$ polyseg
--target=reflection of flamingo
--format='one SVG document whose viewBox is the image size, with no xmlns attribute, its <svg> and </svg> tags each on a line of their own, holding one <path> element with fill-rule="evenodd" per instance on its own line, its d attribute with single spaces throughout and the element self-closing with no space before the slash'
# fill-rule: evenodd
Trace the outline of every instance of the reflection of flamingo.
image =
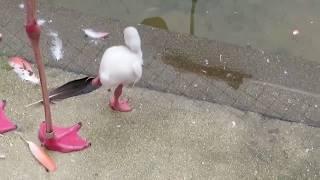
<svg viewBox="0 0 320 180">
<path fill-rule="evenodd" d="M 194 19 L 195 9 L 197 1 L 198 0 L 192 0 L 192 6 L 190 16 L 190 34 L 193 35 L 194 35 Z"/>
<path fill-rule="evenodd" d="M 42 94 L 44 103 L 45 121 L 41 123 L 39 133 L 39 138 L 43 145 L 48 149 L 63 152 L 68 152 L 81 150 L 86 148 L 91 145 L 85 140 L 79 137 L 77 133 L 81 127 L 81 122 L 69 128 L 53 127 L 52 122 L 49 101 L 45 72 L 44 67 L 42 60 L 39 43 L 40 35 L 40 28 L 37 23 L 36 18 L 36 0 L 25 0 L 26 10 L 26 20 L 27 22 L 26 27 L 26 31 L 29 38 L 31 42 L 36 62 L 38 67 L 41 85 Z"/>
</svg>

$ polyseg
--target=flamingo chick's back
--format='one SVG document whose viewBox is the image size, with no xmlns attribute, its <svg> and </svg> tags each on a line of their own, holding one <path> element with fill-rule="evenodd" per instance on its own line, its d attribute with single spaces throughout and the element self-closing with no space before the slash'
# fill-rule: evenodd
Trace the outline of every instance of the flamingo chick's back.
<svg viewBox="0 0 320 180">
<path fill-rule="evenodd" d="M 102 58 L 100 66 L 99 73 L 100 80 L 103 86 L 107 87 L 108 89 L 119 85 L 119 84 L 128 85 L 135 82 L 139 81 L 142 75 L 142 66 L 143 60 L 137 54 L 132 52 L 131 50 L 124 46 L 114 46 L 107 49 L 104 54 Z"/>
</svg>

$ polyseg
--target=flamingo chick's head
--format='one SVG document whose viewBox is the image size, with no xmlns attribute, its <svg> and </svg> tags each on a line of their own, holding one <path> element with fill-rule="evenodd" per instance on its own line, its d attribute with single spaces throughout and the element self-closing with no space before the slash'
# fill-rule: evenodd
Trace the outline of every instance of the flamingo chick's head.
<svg viewBox="0 0 320 180">
<path fill-rule="evenodd" d="M 140 37 L 138 32 L 136 28 L 131 26 L 127 27 L 126 27 L 123 32 L 124 34 L 124 40 L 126 45 L 127 45 L 129 49 L 135 53 L 137 53 L 142 59 L 141 42 Z"/>
</svg>

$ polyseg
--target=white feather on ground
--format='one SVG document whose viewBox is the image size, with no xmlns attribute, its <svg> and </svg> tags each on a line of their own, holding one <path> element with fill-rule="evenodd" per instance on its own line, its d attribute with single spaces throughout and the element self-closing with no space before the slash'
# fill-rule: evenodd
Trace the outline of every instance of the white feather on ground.
<svg viewBox="0 0 320 180">
<path fill-rule="evenodd" d="M 96 39 L 104 38 L 110 33 L 104 32 L 97 32 L 92 29 L 82 29 L 84 32 L 88 37 Z"/>
<path fill-rule="evenodd" d="M 23 8 L 25 7 L 23 3 L 21 3 L 20 5 L 19 3 L 19 8 L 21 9 L 25 9 Z"/>
<path fill-rule="evenodd" d="M 50 49 L 54 58 L 58 61 L 63 58 L 63 52 L 62 48 L 63 50 L 62 40 L 59 38 L 58 33 L 54 32 L 50 32 L 49 35 L 50 36 L 52 36 L 52 47 L 51 45 Z"/>
<path fill-rule="evenodd" d="M 40 82 L 39 77 L 38 79 L 35 75 L 35 73 L 30 74 L 30 72 L 24 69 L 19 68 L 15 68 L 13 69 L 16 74 L 23 80 L 28 81 L 34 84 L 39 84 Z"/>
<path fill-rule="evenodd" d="M 37 22 L 38 25 L 41 26 L 45 24 L 46 22 L 46 20 L 42 19 L 38 19 Z"/>
</svg>

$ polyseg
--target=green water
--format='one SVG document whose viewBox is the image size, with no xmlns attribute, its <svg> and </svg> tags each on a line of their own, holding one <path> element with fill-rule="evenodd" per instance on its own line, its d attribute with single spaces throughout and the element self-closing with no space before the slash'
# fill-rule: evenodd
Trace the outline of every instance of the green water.
<svg viewBox="0 0 320 180">
<path fill-rule="evenodd" d="M 48 3 L 54 6 L 61 6 L 100 16 L 116 18 L 129 23 L 143 23 L 164 28 L 172 31 L 193 34 L 196 36 L 223 41 L 244 46 L 249 45 L 255 48 L 270 52 L 281 53 L 287 53 L 293 55 L 302 57 L 309 60 L 320 62 L 318 57 L 320 48 L 320 37 L 318 33 L 320 32 L 320 0 L 89 0 L 39 0 L 43 3 Z M 299 34 L 295 36 L 291 33 L 295 30 L 299 30 Z"/>
</svg>

